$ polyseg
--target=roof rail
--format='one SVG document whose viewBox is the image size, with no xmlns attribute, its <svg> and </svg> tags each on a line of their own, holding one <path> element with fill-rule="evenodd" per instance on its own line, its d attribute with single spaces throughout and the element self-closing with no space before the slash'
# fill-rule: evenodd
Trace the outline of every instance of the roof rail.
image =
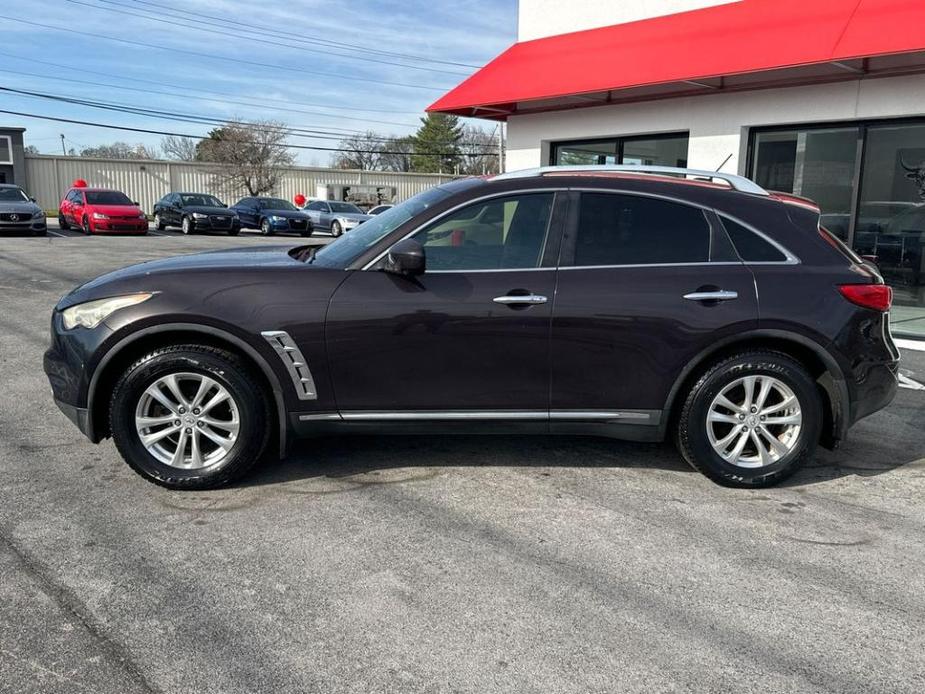
<svg viewBox="0 0 925 694">
<path fill-rule="evenodd" d="M 549 173 L 566 173 L 570 172 L 581 173 L 607 172 L 652 174 L 704 178 L 711 180 L 720 180 L 725 182 L 733 189 L 740 192 L 768 196 L 769 192 L 749 179 L 738 175 L 712 171 L 664 166 L 632 165 L 580 165 L 576 166 L 548 166 L 505 173 L 495 176 L 495 180 L 499 180 L 539 176 Z"/>
</svg>

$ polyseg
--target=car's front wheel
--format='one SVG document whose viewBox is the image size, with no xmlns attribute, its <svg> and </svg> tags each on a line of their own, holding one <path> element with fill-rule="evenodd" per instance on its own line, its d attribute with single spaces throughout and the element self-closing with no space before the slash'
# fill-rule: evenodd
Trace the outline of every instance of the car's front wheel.
<svg viewBox="0 0 925 694">
<path fill-rule="evenodd" d="M 88 216 L 84 216 L 82 220 L 82 230 L 84 234 L 88 235 L 92 234 L 92 230 Z"/>
<path fill-rule="evenodd" d="M 166 229 L 166 226 L 160 213 L 156 213 L 154 216 L 154 221 L 156 231 L 162 231 Z"/>
<path fill-rule="evenodd" d="M 196 345 L 177 345 L 154 350 L 131 365 L 120 378 L 113 392 L 110 410 L 110 426 L 116 446 L 128 464 L 149 481 L 174 489 L 202 489 L 220 486 L 244 475 L 261 457 L 267 445 L 271 419 L 268 400 L 252 372 L 236 355 L 221 349 Z"/>
<path fill-rule="evenodd" d="M 343 232 L 340 222 L 336 221 L 332 222 L 331 229 L 332 236 L 339 237 Z"/>
<path fill-rule="evenodd" d="M 273 228 L 268 219 L 263 219 L 260 225 L 260 230 L 262 235 L 269 236 L 274 234 Z"/>
<path fill-rule="evenodd" d="M 187 217 L 183 217 L 181 227 L 183 234 L 190 235 L 193 231 L 193 226 L 192 221 L 190 217 L 186 216 Z"/>
<path fill-rule="evenodd" d="M 822 422 L 822 401 L 814 380 L 802 365 L 787 355 L 770 351 L 756 351 L 738 354 L 716 363 L 698 378 L 688 393 L 677 423 L 676 438 L 680 452 L 693 467 L 720 484 L 738 487 L 762 487 L 774 484 L 792 475 L 814 452 L 819 439 Z"/>
<path fill-rule="evenodd" d="M 59 214 L 58 219 L 59 230 L 65 231 L 69 229 L 69 224 L 66 219 L 63 215 Z"/>
</svg>

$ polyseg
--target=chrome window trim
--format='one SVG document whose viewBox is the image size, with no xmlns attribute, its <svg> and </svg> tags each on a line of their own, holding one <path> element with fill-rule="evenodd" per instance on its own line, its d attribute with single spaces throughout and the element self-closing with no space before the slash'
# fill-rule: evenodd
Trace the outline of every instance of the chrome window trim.
<svg viewBox="0 0 925 694">
<path fill-rule="evenodd" d="M 701 262 L 679 263 L 665 263 L 635 264 L 580 266 L 561 266 L 557 269 L 564 271 L 595 269 L 618 269 L 633 268 L 656 267 L 692 267 L 711 266 L 741 266 L 745 263 L 737 261 L 719 261 L 715 262 L 703 261 Z"/>
<path fill-rule="evenodd" d="M 750 224 L 731 214 L 714 210 L 721 223 L 724 217 L 742 226 L 751 232 L 757 235 L 785 255 L 786 260 L 782 261 L 741 261 L 747 265 L 792 265 L 801 264 L 800 259 L 781 244 Z M 739 252 L 731 238 L 729 240 L 738 255 Z M 728 235 L 728 231 L 724 229 Z"/>
<path fill-rule="evenodd" d="M 288 333 L 284 331 L 262 331 L 261 335 L 277 353 L 284 367 L 291 379 L 297 395 L 300 400 L 317 400 L 317 391 L 313 377 L 305 359 L 298 346 Z"/>
<path fill-rule="evenodd" d="M 487 200 L 500 197 L 506 197 L 536 193 L 558 193 L 568 191 L 565 186 L 552 187 L 520 189 L 491 193 L 465 201 L 447 210 L 415 228 L 407 234 L 393 242 L 383 251 L 372 260 L 362 267 L 361 271 L 369 270 L 386 256 L 391 246 L 403 240 L 410 238 L 432 224 L 440 221 L 462 208 Z M 444 270 L 426 271 L 425 274 L 441 272 L 507 272 L 521 270 L 555 269 L 553 268 L 534 267 L 536 268 L 529 268 L 493 269 L 481 270 Z M 543 250 L 548 241 L 550 228 L 552 223 L 554 207 L 550 212 L 550 218 L 548 222 L 543 244 Z M 543 254 L 541 252 L 539 260 L 541 263 Z"/>
</svg>

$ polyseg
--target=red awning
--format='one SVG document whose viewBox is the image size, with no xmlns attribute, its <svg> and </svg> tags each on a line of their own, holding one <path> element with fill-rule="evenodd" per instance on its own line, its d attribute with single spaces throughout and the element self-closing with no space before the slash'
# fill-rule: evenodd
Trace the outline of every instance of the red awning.
<svg viewBox="0 0 925 694">
<path fill-rule="evenodd" d="M 515 112 L 522 113 L 736 89 L 759 88 L 858 78 L 862 75 L 891 75 L 925 71 L 925 0 L 743 0 L 729 4 L 656 18 L 517 43 L 429 107 L 429 111 L 502 119 Z"/>
</svg>

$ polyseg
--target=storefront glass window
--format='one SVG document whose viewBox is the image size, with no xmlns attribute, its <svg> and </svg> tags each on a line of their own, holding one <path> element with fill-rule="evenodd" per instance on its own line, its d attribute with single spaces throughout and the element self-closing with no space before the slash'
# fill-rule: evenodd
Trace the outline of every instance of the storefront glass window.
<svg viewBox="0 0 925 694">
<path fill-rule="evenodd" d="M 843 128 L 763 132 L 756 134 L 753 179 L 766 189 L 800 195 L 814 200 L 823 209 L 823 226 L 843 240 L 847 242 L 852 210 L 853 184 L 860 128 L 855 127 Z"/>
<path fill-rule="evenodd" d="M 688 137 L 686 133 L 679 134 L 626 138 L 616 138 L 608 140 L 593 140 L 553 143 L 551 150 L 553 164 L 561 166 L 574 165 L 628 164 L 637 165 L 656 165 L 678 167 L 687 167 Z"/>
<path fill-rule="evenodd" d="M 859 253 L 874 256 L 886 280 L 894 289 L 893 329 L 897 334 L 902 333 L 925 337 L 925 215 L 925 125 L 899 125 L 895 126 L 871 126 L 868 130 L 861 180 L 859 211 L 855 233 L 854 247 Z"/>
</svg>

